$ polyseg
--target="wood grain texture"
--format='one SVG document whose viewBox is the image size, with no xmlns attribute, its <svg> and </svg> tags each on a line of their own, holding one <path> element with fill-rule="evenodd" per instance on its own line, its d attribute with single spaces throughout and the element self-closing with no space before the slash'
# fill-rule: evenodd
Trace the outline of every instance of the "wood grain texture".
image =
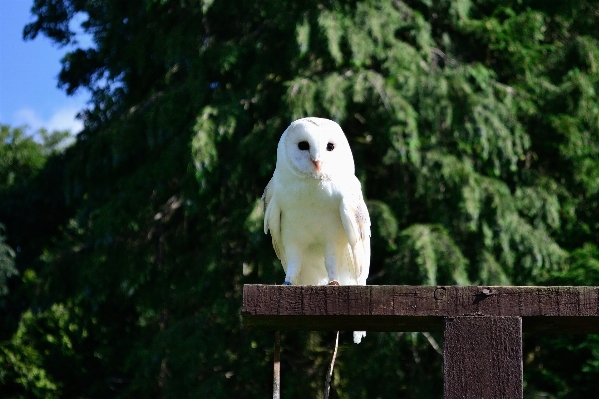
<svg viewBox="0 0 599 399">
<path fill-rule="evenodd" d="M 478 399 L 482 398 L 507 399 L 523 399 L 522 352 L 522 321 L 520 317 L 493 316 L 481 317 L 467 316 L 465 317 L 449 317 L 445 318 L 444 341 L 444 399 Z"/>
<path fill-rule="evenodd" d="M 523 332 L 580 333 L 599 333 L 599 287 L 543 287 L 513 286 L 509 287 L 489 286 L 303 286 L 245 285 L 243 292 L 242 318 L 244 327 L 248 329 L 273 330 L 333 330 L 400 331 L 443 331 L 443 318 L 466 316 L 515 316 L 522 317 Z"/>
</svg>

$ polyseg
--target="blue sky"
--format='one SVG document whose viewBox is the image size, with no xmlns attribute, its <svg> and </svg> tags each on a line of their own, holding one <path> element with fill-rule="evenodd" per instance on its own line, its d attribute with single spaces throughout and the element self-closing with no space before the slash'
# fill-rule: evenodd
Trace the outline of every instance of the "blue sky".
<svg viewBox="0 0 599 399">
<path fill-rule="evenodd" d="M 73 96 L 67 96 L 65 92 L 57 87 L 57 76 L 61 67 L 60 60 L 70 48 L 66 47 L 60 48 L 44 36 L 38 36 L 34 41 L 23 41 L 22 34 L 24 26 L 35 19 L 29 13 L 34 0 L 0 0 L 0 123 L 15 126 L 29 125 L 33 130 L 44 127 L 50 130 L 59 129 L 69 129 L 73 133 L 79 133 L 83 124 L 74 118 L 77 112 L 84 108 L 90 96 L 87 91 L 79 91 Z M 80 41 L 89 43 L 89 38 L 79 37 Z"/>
</svg>

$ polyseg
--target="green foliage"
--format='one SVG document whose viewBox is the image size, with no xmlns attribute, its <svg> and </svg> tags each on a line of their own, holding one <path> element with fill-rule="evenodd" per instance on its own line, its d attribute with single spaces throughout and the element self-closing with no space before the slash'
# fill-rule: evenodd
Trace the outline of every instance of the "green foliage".
<svg viewBox="0 0 599 399">
<path fill-rule="evenodd" d="M 55 383 L 50 380 L 42 365 L 43 359 L 39 352 L 32 347 L 16 339 L 15 342 L 4 343 L 0 344 L 0 361 L 4 366 L 0 374 L 0 382 L 3 386 L 3 394 L 7 398 L 24 398 L 29 397 L 58 398 L 57 392 L 58 388 Z"/>
<path fill-rule="evenodd" d="M 45 166 L 47 158 L 62 151 L 69 136 L 69 131 L 59 131 L 49 132 L 45 129 L 40 129 L 32 134 L 28 133 L 28 127 L 12 128 L 7 125 L 0 124 L 0 189 L 3 194 L 13 195 L 31 182 Z M 16 253 L 6 242 L 6 230 L 4 224 L 0 224 L 0 297 L 8 294 L 8 279 L 19 274 L 14 263 Z M 10 200 L 2 202 L 6 211 L 10 206 Z"/>
<path fill-rule="evenodd" d="M 0 188 L 5 189 L 11 186 L 22 183 L 26 180 L 32 178 L 37 172 L 43 168 L 47 157 L 60 150 L 69 135 L 69 131 L 55 131 L 50 133 L 45 129 L 40 129 L 33 134 L 27 134 L 28 127 L 12 128 L 7 125 L 0 124 Z"/>
<path fill-rule="evenodd" d="M 4 231 L 4 225 L 0 224 L 0 296 L 6 295 L 8 292 L 7 280 L 12 276 L 19 274 L 14 264 L 15 252 L 12 248 L 5 243 L 6 238 L 2 234 Z"/>
<path fill-rule="evenodd" d="M 10 385 L 11 397 L 262 397 L 270 392 L 271 336 L 242 330 L 239 315 L 243 283 L 281 283 L 284 274 L 263 231 L 259 198 L 274 169 L 277 140 L 293 118 L 311 115 L 336 119 L 348 135 L 373 222 L 370 284 L 594 284 L 599 271 L 599 100 L 599 32 L 593 17 L 599 10 L 594 3 L 495 1 L 279 1 L 253 2 L 161 0 L 103 1 L 36 0 L 32 9 L 35 20 L 24 29 L 26 39 L 42 34 L 68 48 L 58 82 L 69 94 L 83 88 L 92 92 L 92 105 L 81 113 L 86 126 L 73 145 L 65 148 L 64 134 L 41 132 L 35 140 L 22 129 L 2 126 L 0 150 L 0 220 L 7 226 L 7 244 L 18 249 L 14 270 L 1 265 L 11 293 L 1 305 L 7 314 L 0 329 L 0 382 Z M 440 397 L 442 363 L 434 335 L 370 333 L 359 346 L 343 335 L 333 388 L 341 397 Z M 526 392 L 540 397 L 597 397 L 598 343 L 592 338 L 534 338 L 525 339 Z M 319 395 L 333 336 L 325 333 L 285 333 L 283 337 L 283 397 L 313 397 Z M 78 48 L 70 23 L 76 15 L 83 15 L 82 29 L 93 36 L 93 47 Z"/>
<path fill-rule="evenodd" d="M 55 304 L 48 311 L 35 315 L 30 311 L 24 312 L 18 327 L 10 341 L 0 343 L 0 361 L 4 366 L 0 372 L 0 382 L 3 386 L 3 395 L 8 398 L 20 398 L 31 397 L 56 398 L 60 397 L 60 389 L 56 382 L 45 368 L 48 355 L 56 355 L 53 350 L 56 346 L 68 355 L 73 356 L 71 341 L 65 333 L 70 330 L 76 329 L 70 322 L 67 314 L 62 306 Z M 59 327 L 60 328 L 48 333 L 48 327 Z M 56 336 L 53 332 L 58 332 L 61 336 Z"/>
</svg>

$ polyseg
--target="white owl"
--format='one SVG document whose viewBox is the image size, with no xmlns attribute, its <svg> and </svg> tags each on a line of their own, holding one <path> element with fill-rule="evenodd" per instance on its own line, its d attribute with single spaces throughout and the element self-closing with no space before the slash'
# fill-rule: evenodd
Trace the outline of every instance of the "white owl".
<svg viewBox="0 0 599 399">
<path fill-rule="evenodd" d="M 356 177 L 352 153 L 348 142 L 340 126 L 329 119 L 310 117 L 294 121 L 284 132 L 278 144 L 276 169 L 262 196 L 265 210 L 264 228 L 265 234 L 270 230 L 274 249 L 286 273 L 284 284 L 303 285 L 365 285 L 370 265 L 370 218 L 362 195 L 360 182 Z M 354 341 L 359 342 L 366 332 L 354 332 Z"/>
</svg>

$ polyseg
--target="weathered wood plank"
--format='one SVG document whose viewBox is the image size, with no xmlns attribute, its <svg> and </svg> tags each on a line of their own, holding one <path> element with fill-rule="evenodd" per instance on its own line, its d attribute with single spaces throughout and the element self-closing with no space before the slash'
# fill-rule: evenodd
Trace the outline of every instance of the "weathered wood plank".
<svg viewBox="0 0 599 399">
<path fill-rule="evenodd" d="M 523 398 L 522 356 L 522 321 L 521 317 L 495 316 L 479 317 L 471 316 L 463 317 L 449 317 L 445 318 L 444 339 L 444 399 L 468 399 L 491 398 L 519 399 Z"/>
<path fill-rule="evenodd" d="M 443 331 L 443 317 L 478 316 L 514 316 L 523 317 L 523 328 L 525 332 L 584 333 L 599 333 L 599 287 L 543 287 L 429 286 L 299 286 L 245 285 L 242 312 L 244 326 L 249 329 L 276 330 L 359 330 L 382 331 Z"/>
</svg>

